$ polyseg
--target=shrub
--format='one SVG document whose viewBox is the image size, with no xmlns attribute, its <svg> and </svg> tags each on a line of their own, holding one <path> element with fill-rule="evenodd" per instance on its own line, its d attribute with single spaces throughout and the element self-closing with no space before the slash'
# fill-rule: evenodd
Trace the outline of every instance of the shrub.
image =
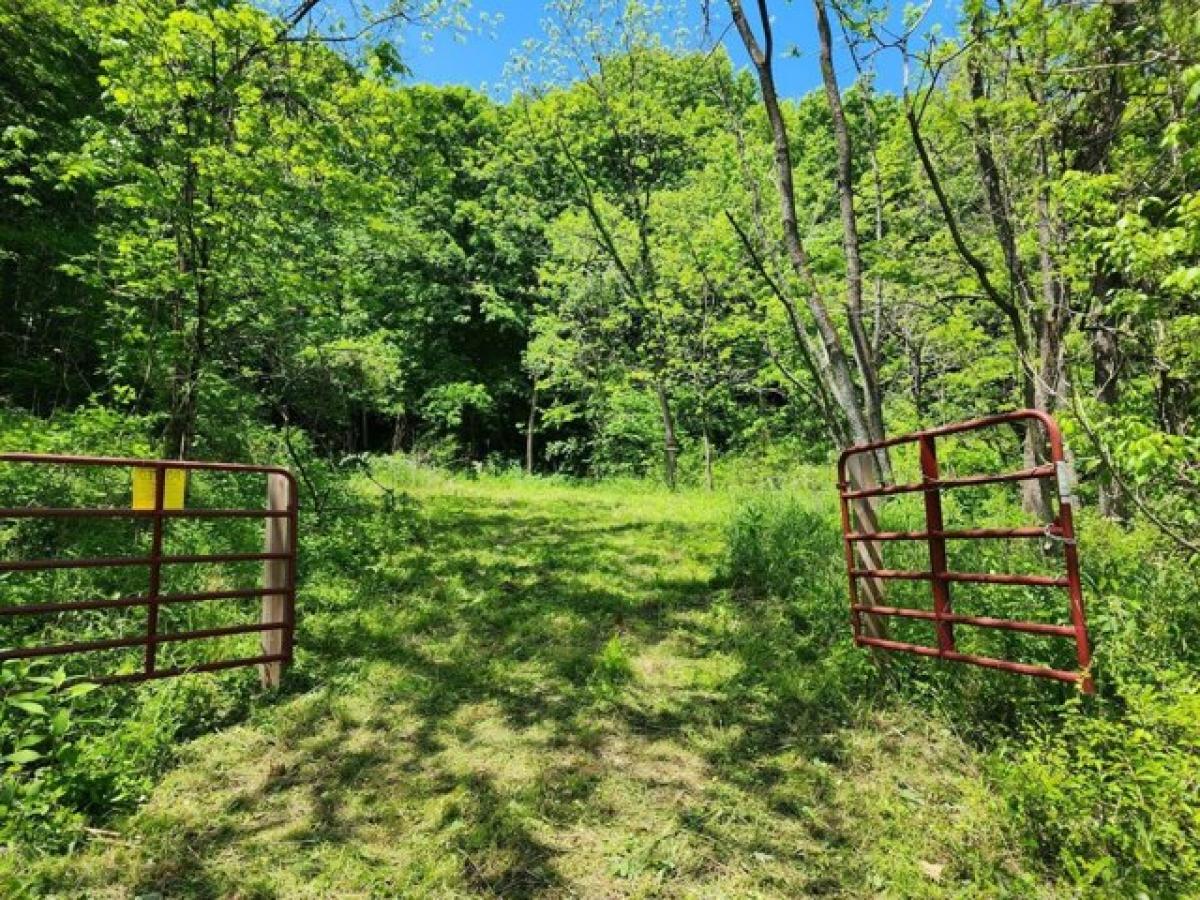
<svg viewBox="0 0 1200 900">
<path fill-rule="evenodd" d="M 629 680 L 633 672 L 632 665 L 627 650 L 622 642 L 619 634 L 613 634 L 603 645 L 595 656 L 591 673 L 588 680 L 589 687 L 599 697 L 613 699 L 622 685 Z"/>
<path fill-rule="evenodd" d="M 830 579 L 844 579 L 840 534 L 829 517 L 815 512 L 793 495 L 783 492 L 757 495 L 742 503 L 734 514 L 728 532 L 727 568 L 735 588 L 757 598 L 771 597 L 784 598 L 791 597 L 800 583 L 810 586 L 820 582 L 824 588 Z"/>
<path fill-rule="evenodd" d="M 1099 699 L 1072 701 L 1065 709 L 1051 710 L 1027 723 L 1023 740 L 999 754 L 1005 768 L 1000 778 L 1044 859 L 1089 893 L 1162 896 L 1190 894 L 1200 882 L 1200 659 L 1195 640 L 1200 617 L 1195 600 L 1200 591 L 1196 568 L 1166 549 L 1160 536 L 1144 526 L 1127 529 L 1087 514 L 1080 529 L 1084 586 L 1095 653 Z"/>
<path fill-rule="evenodd" d="M 1091 895 L 1101 891 L 1114 896 L 1177 896 L 1191 893 L 1200 882 L 1200 687 L 1192 676 L 1176 676 L 1160 685 L 1127 686 L 1123 703 L 1103 702 L 1091 709 L 1083 702 L 1074 703 L 1060 724 L 1033 737 L 1029 746 L 1000 753 L 998 777 L 1024 821 L 1033 844 L 1046 861 Z"/>
<path fill-rule="evenodd" d="M 0 826 L 0 846 L 17 843 L 35 845 L 43 850 L 67 848 L 79 840 L 86 825 L 105 822 L 139 803 L 159 773 L 171 762 L 181 741 L 243 718 L 250 704 L 257 674 L 246 670 L 203 679 L 180 679 L 127 689 L 97 691 L 91 683 L 67 684 L 67 671 L 18 662 L 0 664 Z"/>
<path fill-rule="evenodd" d="M 6 843 L 16 839 L 47 839 L 75 832 L 80 818 L 65 801 L 71 785 L 62 772 L 77 761 L 80 752 L 78 723 L 73 702 L 93 689 L 93 685 L 79 684 L 60 690 L 66 680 L 66 674 L 60 669 L 46 675 L 37 675 L 26 663 L 0 663 L 0 780 L 0 842 Z"/>
</svg>

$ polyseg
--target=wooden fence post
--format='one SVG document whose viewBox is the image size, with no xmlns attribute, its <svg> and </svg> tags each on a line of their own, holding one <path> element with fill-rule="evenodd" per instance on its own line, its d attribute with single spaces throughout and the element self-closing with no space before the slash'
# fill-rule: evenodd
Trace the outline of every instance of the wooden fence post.
<svg viewBox="0 0 1200 900">
<path fill-rule="evenodd" d="M 263 589 L 280 591 L 262 597 L 261 620 L 263 624 L 285 622 L 287 613 L 289 570 L 289 559 L 266 559 L 263 565 Z M 264 547 L 265 553 L 287 553 L 294 537 L 290 534 L 291 524 L 289 517 L 281 515 L 267 517 Z M 291 492 L 289 480 L 283 474 L 271 473 L 267 475 L 267 505 L 269 510 L 283 512 L 290 508 Z M 283 654 L 287 636 L 283 628 L 261 632 L 261 646 L 263 655 L 277 656 Z M 275 661 L 259 665 L 263 688 L 278 688 L 282 678 L 283 662 Z"/>
</svg>

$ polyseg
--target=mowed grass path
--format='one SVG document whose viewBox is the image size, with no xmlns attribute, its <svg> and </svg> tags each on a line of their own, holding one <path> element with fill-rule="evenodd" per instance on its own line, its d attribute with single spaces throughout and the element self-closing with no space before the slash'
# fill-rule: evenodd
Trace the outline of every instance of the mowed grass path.
<svg viewBox="0 0 1200 900">
<path fill-rule="evenodd" d="M 786 653 L 798 627 L 782 608 L 735 599 L 720 577 L 728 496 L 558 485 L 512 479 L 430 480 L 413 487 L 417 534 L 380 559 L 363 559 L 354 577 L 302 599 L 301 657 L 289 695 L 257 711 L 246 724 L 193 741 L 141 811 L 76 857 L 45 862 L 47 882 L 64 893 L 100 897 L 721 897 L 1033 895 L 1050 892 L 1024 871 L 999 809 L 963 743 L 936 725 L 876 702 L 832 703 Z"/>
</svg>

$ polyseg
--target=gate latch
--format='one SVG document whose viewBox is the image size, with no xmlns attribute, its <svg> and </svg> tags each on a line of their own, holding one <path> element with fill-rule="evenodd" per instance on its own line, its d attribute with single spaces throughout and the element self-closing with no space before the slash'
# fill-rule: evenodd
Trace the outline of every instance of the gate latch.
<svg viewBox="0 0 1200 900">
<path fill-rule="evenodd" d="M 1055 462 L 1056 477 L 1060 504 L 1075 504 L 1072 491 L 1075 482 L 1075 475 L 1070 462 L 1063 460 Z"/>
</svg>

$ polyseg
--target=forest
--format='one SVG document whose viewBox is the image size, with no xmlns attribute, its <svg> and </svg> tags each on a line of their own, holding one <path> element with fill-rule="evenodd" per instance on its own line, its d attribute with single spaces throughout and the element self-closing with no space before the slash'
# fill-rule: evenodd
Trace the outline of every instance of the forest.
<svg viewBox="0 0 1200 900">
<path fill-rule="evenodd" d="M 417 82 L 411 31 L 479 36 L 487 20 L 463 0 L 0 0 L 0 450 L 286 465 L 299 478 L 300 551 L 295 664 L 271 693 L 248 670 L 97 689 L 83 660 L 0 658 L 0 894 L 17 897 L 394 897 L 1200 896 L 1200 55 L 1200 5 L 1193 0 L 987 0 L 901 5 L 884 0 L 547 0 L 538 36 L 513 49 L 502 85 L 489 90 Z M 852 642 L 834 461 L 850 446 L 1020 408 L 1054 416 L 1069 446 L 1096 691 L 917 657 L 873 655 Z M 28 620 L 3 610 L 49 599 L 119 598 L 139 589 L 122 569 L 21 573 L 0 569 L 0 649 L 120 636 L 144 611 L 100 608 Z M 150 538 L 142 523 L 0 520 L 0 558 L 119 554 Z M 1046 479 L 947 494 L 951 526 L 1047 526 L 1060 499 Z M 0 507 L 128 504 L 128 482 L 0 464 Z M 1048 460 L 1045 435 L 1033 421 L 947 444 L 940 464 L 953 474 L 1032 468 Z M 1063 552 L 1049 539 L 954 546 L 955 569 L 1056 572 Z M 1063 600 L 1029 588 L 955 584 L 956 610 L 1060 621 Z M 172 522 L 173 553 L 257 547 L 262 523 Z M 963 634 L 971 653 L 1067 665 L 1072 650 L 1031 634 Z M 863 477 L 886 486 L 921 479 L 915 454 L 871 452 Z M 259 487 L 193 479 L 188 504 L 261 504 Z M 247 606 L 224 601 L 175 610 L 189 629 L 244 621 Z M 223 578 L 185 570 L 173 590 L 238 587 L 259 569 L 238 563 Z M 884 530 L 921 522 L 921 497 L 906 494 L 883 505 Z M 926 566 L 924 545 L 887 547 L 891 567 Z M 928 584 L 898 584 L 889 598 L 928 604 Z M 781 87 L 794 65 L 813 72 L 807 94 Z M 927 622 L 898 621 L 895 636 L 928 642 Z M 202 662 L 205 647 L 178 645 L 180 665 Z M 241 634 L 210 642 L 236 650 L 258 639 Z M 124 672 L 132 657 L 115 648 L 103 662 Z"/>
</svg>

